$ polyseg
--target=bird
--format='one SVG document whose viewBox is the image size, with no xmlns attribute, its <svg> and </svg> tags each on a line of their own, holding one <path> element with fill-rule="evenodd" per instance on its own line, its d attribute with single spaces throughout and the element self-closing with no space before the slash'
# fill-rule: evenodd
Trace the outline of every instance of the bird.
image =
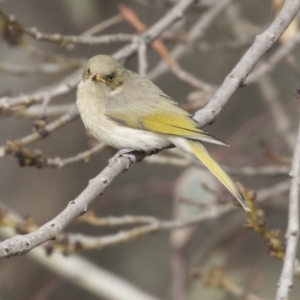
<svg viewBox="0 0 300 300">
<path fill-rule="evenodd" d="M 202 143 L 207 142 L 222 145 L 228 145 L 201 129 L 197 121 L 193 119 L 191 114 L 182 108 L 170 97 L 151 81 L 124 67 L 112 56 L 100 54 L 90 58 L 83 72 L 82 77 L 77 89 L 77 104 L 80 115 L 85 126 L 95 138 L 119 150 L 118 155 L 125 156 L 135 151 L 141 151 L 149 155 L 170 147 L 176 147 L 197 157 L 220 181 L 238 201 L 245 210 L 249 211 L 245 196 L 240 189 L 209 154 Z"/>
</svg>

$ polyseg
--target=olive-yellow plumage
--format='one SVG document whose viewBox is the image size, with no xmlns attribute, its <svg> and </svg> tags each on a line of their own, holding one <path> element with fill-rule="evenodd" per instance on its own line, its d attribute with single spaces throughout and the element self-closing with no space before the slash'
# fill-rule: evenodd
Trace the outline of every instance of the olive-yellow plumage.
<svg viewBox="0 0 300 300">
<path fill-rule="evenodd" d="M 211 157 L 203 146 L 202 141 L 219 144 L 225 144 L 201 129 L 198 124 L 188 112 L 177 106 L 175 102 L 150 81 L 131 71 L 127 70 L 114 59 L 106 55 L 98 55 L 90 59 L 83 73 L 82 80 L 78 86 L 77 97 L 77 103 L 83 122 L 95 137 L 117 149 L 139 150 L 150 153 L 173 145 L 196 156 L 216 176 L 241 204 L 244 209 L 248 210 L 243 194 L 236 185 Z"/>
</svg>

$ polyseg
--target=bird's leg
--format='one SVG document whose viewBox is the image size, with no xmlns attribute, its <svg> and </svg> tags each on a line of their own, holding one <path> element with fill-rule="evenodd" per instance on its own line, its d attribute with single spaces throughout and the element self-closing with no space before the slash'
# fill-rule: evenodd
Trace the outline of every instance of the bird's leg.
<svg viewBox="0 0 300 300">
<path fill-rule="evenodd" d="M 120 150 L 110 159 L 109 158 L 109 163 L 113 160 L 118 158 L 122 156 L 130 159 L 132 165 L 134 165 L 136 161 L 136 159 L 135 155 L 134 155 L 130 153 L 135 151 L 136 150 L 129 148 L 125 148 Z"/>
</svg>

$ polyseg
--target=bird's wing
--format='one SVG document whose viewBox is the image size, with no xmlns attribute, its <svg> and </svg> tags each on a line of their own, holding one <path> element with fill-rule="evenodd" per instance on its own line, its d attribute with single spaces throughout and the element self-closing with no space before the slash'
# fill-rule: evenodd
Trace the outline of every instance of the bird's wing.
<svg viewBox="0 0 300 300">
<path fill-rule="evenodd" d="M 182 109 L 170 98 L 164 94 L 160 94 L 156 99 L 141 99 L 138 101 L 128 101 L 126 103 L 121 99 L 111 99 L 111 101 L 107 108 L 106 116 L 117 123 L 121 126 L 125 126 L 136 129 L 151 131 L 159 133 L 183 137 L 194 140 L 199 140 L 224 145 L 225 143 L 217 139 L 199 128 L 197 123 L 188 112 Z M 164 105 L 161 105 L 160 101 L 162 101 Z"/>
</svg>

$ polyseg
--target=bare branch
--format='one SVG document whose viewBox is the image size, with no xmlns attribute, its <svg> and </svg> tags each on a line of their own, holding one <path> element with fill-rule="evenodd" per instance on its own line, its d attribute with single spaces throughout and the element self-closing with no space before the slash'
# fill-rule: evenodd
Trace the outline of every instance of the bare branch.
<svg viewBox="0 0 300 300">
<path fill-rule="evenodd" d="M 184 12 L 196 1 L 194 0 L 181 0 L 169 10 L 164 17 L 155 24 L 150 28 L 143 34 L 141 34 L 140 39 L 140 43 L 143 42 L 147 44 L 147 45 L 160 36 L 165 29 L 166 29 L 176 21 L 182 17 Z M 114 58 L 120 60 L 128 57 L 132 54 L 138 50 L 139 43 L 134 43 L 123 48 L 114 54 Z"/>
<path fill-rule="evenodd" d="M 197 78 L 181 68 L 178 64 L 171 56 L 167 48 L 162 41 L 158 39 L 151 44 L 152 48 L 156 51 L 167 64 L 170 69 L 176 77 L 182 81 L 187 83 L 194 87 L 211 93 L 213 89 L 211 85 L 202 81 Z M 132 10 L 121 4 L 120 9 L 121 13 L 125 20 L 129 22 L 136 30 L 139 34 L 146 30 L 146 26 L 137 16 Z M 146 50 L 143 42 L 139 47 L 138 51 L 139 65 L 139 73 L 144 77 L 146 73 L 145 71 L 147 66 L 146 63 L 145 52 Z"/>
<path fill-rule="evenodd" d="M 148 69 L 147 56 L 147 47 L 145 43 L 141 43 L 138 48 L 138 70 L 139 70 L 138 72 L 141 76 L 146 77 L 147 67 Z"/>
<path fill-rule="evenodd" d="M 297 251 L 297 247 L 299 234 L 299 193 L 300 171 L 300 123 L 299 125 L 298 135 L 296 145 L 294 152 L 292 165 L 291 172 L 292 179 L 290 185 L 289 207 L 288 226 L 286 235 L 287 241 L 287 245 L 283 268 L 278 285 L 276 300 L 287 300 L 289 297 L 289 292 L 292 287 L 293 283 L 293 277 L 295 265 L 295 260 Z"/>
<path fill-rule="evenodd" d="M 8 152 L 15 149 L 13 148 L 19 148 L 25 145 L 29 144 L 49 135 L 49 133 L 60 128 L 66 124 L 78 118 L 79 117 L 79 113 L 77 108 L 74 104 L 69 111 L 65 114 L 56 119 L 44 127 L 42 131 L 40 132 L 35 132 L 15 141 L 11 142 L 10 143 L 11 146 L 4 146 L 0 147 L 0 157 L 2 157 L 6 155 L 8 150 Z"/>
<path fill-rule="evenodd" d="M 48 100 L 68 93 L 77 86 L 82 72 L 81 68 L 80 70 L 77 70 L 63 79 L 56 84 L 46 87 L 41 90 L 34 92 L 31 94 L 23 95 L 15 97 L 4 97 L 0 98 L 0 112 L 4 111 L 8 111 L 15 110 L 29 106 L 36 103 L 42 103 L 46 100 Z"/>
<path fill-rule="evenodd" d="M 201 110 L 196 112 L 194 118 L 198 121 L 201 126 L 213 122 L 229 99 L 237 89 L 245 84 L 246 78 L 258 61 L 274 44 L 292 21 L 295 17 L 300 7 L 300 1 L 286 0 L 280 13 L 272 23 L 268 29 L 258 36 L 257 36 L 255 41 L 245 54 L 226 78 L 225 80 L 206 107 Z"/>
<path fill-rule="evenodd" d="M 226 42 L 212 43 L 210 43 L 202 41 L 195 45 L 196 49 L 202 52 L 207 52 L 218 51 L 223 52 L 228 51 L 232 51 L 241 50 L 251 46 L 252 43 L 254 38 L 250 37 L 252 38 L 250 38 L 246 40 L 234 40 Z"/>
<path fill-rule="evenodd" d="M 99 195 L 103 193 L 115 177 L 130 167 L 129 159 L 122 157 L 110 161 L 109 165 L 96 177 L 90 181 L 88 187 L 58 215 L 53 219 L 33 232 L 22 236 L 19 235 L 4 241 L 0 243 L 0 259 L 6 257 L 24 254 L 39 245 L 58 236 L 66 226 L 78 217 L 86 212 L 89 204 Z M 84 237 L 85 249 L 97 248 L 101 248 L 129 241 L 146 235 L 153 232 L 160 231 L 171 230 L 193 225 L 206 220 L 217 218 L 224 214 L 237 208 L 238 207 L 230 203 L 221 206 L 210 208 L 204 211 L 196 216 L 186 220 L 158 221 L 153 222 L 149 225 L 142 226 L 141 228 L 137 228 L 119 234 L 101 238 Z M 270 188 L 264 189 L 257 193 L 257 201 L 263 201 L 287 191 L 289 187 L 289 182 L 282 182 Z M 76 235 L 74 239 L 78 239 L 80 235 Z M 139 159 L 144 158 L 141 155 Z"/>
<path fill-rule="evenodd" d="M 195 41 L 203 37 L 208 28 L 210 27 L 218 16 L 233 0 L 225 0 L 221 1 L 216 1 L 214 5 L 210 8 L 203 14 L 190 30 L 186 38 L 186 45 L 179 45 L 171 51 L 171 55 L 173 58 L 178 60 L 181 56 L 188 52 L 188 45 L 194 45 Z M 150 73 L 149 71 L 148 77 L 152 80 L 158 77 L 167 71 L 168 71 L 168 66 L 165 61 L 161 61 Z"/>
<path fill-rule="evenodd" d="M 40 74 L 52 75 L 64 72 L 69 71 L 72 69 L 77 68 L 81 66 L 81 63 L 67 63 L 69 62 L 58 64 L 51 64 L 47 63 L 38 65 L 36 66 L 32 66 L 28 65 L 28 66 L 16 64 L 12 64 L 2 61 L 0 61 L 0 71 L 6 72 L 21 76 L 22 75 L 37 74 L 42 73 Z"/>
<path fill-rule="evenodd" d="M 213 219 L 216 219 L 231 211 L 237 210 L 237 206 L 230 203 L 222 205 L 214 205 L 208 206 L 195 216 L 190 218 L 164 221 L 150 217 L 145 218 L 145 217 L 136 216 L 135 218 L 143 220 L 149 224 L 141 226 L 128 230 L 123 230 L 115 234 L 99 237 L 89 236 L 82 234 L 77 234 L 67 233 L 62 235 L 55 243 L 55 248 L 57 246 L 67 254 L 78 251 L 96 249 L 102 249 L 108 247 L 115 246 L 123 243 L 127 243 L 146 236 L 152 233 L 174 230 L 191 226 Z M 289 187 L 289 182 L 284 182 L 265 189 L 258 191 L 256 201 L 263 202 L 275 196 L 287 191 Z M 122 221 L 122 217 L 117 219 Z M 128 219 L 132 221 L 132 218 Z"/>
<path fill-rule="evenodd" d="M 58 157 L 56 158 L 48 158 L 45 164 L 46 167 L 62 168 L 70 164 L 75 163 L 82 161 L 87 162 L 90 158 L 93 155 L 100 152 L 100 151 L 106 147 L 106 144 L 102 143 L 99 143 L 99 144 L 90 149 L 80 153 L 72 157 L 66 158 L 63 159 Z"/>
<path fill-rule="evenodd" d="M 81 256 L 74 254 L 67 258 L 61 253 L 57 251 L 50 256 L 45 255 L 45 250 L 41 247 L 37 247 L 28 253 L 29 257 L 34 261 L 72 282 L 95 296 L 107 299 L 122 300 L 131 300 L 135 299 L 142 300 L 158 300 L 158 299 L 149 295 L 125 280 L 106 270 L 98 266 L 97 266 Z M 0 227 L 0 234 L 8 238 L 13 236 L 14 232 L 11 228 L 5 227 Z M 81 271 L 85 269 L 85 273 Z"/>
<path fill-rule="evenodd" d="M 256 82 L 260 79 L 262 75 L 266 74 L 272 71 L 277 64 L 282 60 L 284 59 L 299 45 L 300 41 L 300 30 L 296 35 L 292 37 L 289 41 L 284 44 L 283 44 L 264 62 L 260 63 L 257 67 L 249 76 L 246 83 L 249 84 Z"/>
<path fill-rule="evenodd" d="M 43 105 L 34 105 L 26 109 L 22 109 L 15 112 L 14 115 L 18 117 L 23 117 L 36 118 L 41 116 L 42 106 Z M 55 116 L 67 113 L 73 106 L 73 104 L 61 104 L 57 105 L 52 105 L 47 107 L 47 116 Z"/>
<path fill-rule="evenodd" d="M 118 15 L 115 16 L 110 18 L 94 26 L 86 31 L 81 35 L 85 36 L 89 36 L 94 35 L 116 24 L 122 21 L 123 20 L 122 16 Z"/>
<path fill-rule="evenodd" d="M 52 220 L 48 222 L 35 231 L 31 233 L 21 236 L 16 236 L 0 243 L 0 258 L 9 257 L 13 255 L 17 255 L 24 254 L 39 245 L 58 236 L 64 228 L 78 217 L 86 212 L 88 206 L 95 198 L 103 193 L 113 180 L 117 176 L 130 167 L 130 163 L 128 159 L 121 156 L 120 158 L 111 160 L 108 166 L 96 177 L 90 181 L 86 189 L 75 199 L 69 202 L 69 205 L 58 215 Z"/>
<path fill-rule="evenodd" d="M 156 218 L 147 216 L 137 216 L 129 215 L 118 217 L 97 217 L 93 211 L 88 211 L 88 212 L 78 219 L 78 221 L 86 223 L 95 226 L 108 227 L 112 227 L 128 225 L 132 225 L 144 223 L 145 224 L 156 222 L 157 220 Z"/>
<path fill-rule="evenodd" d="M 97 177 L 90 181 L 88 186 L 75 200 L 70 202 L 69 206 L 55 218 L 41 227 L 36 231 L 23 236 L 17 236 L 0 244 L 0 257 L 7 257 L 18 254 L 23 254 L 38 245 L 57 236 L 63 229 L 77 217 L 86 211 L 87 207 L 93 200 L 97 196 L 102 193 L 115 177 L 130 166 L 130 161 L 126 158 L 122 157 L 117 159 L 113 159 L 109 164 Z M 239 63 L 224 83 L 210 103 L 200 112 L 198 112 L 196 116 L 203 125 L 211 121 L 216 117 L 235 90 L 236 90 L 264 52 L 271 47 L 293 18 L 299 8 L 300 4 L 291 0 L 287 0 L 285 5 L 282 11 L 267 31 L 260 36 Z M 154 39 L 158 37 L 162 31 L 183 15 L 181 14 L 195 1 L 187 0 L 181 0 L 158 22 L 145 33 L 141 35 L 141 40 L 148 44 Z M 217 216 L 233 209 L 233 205 L 225 205 L 220 207 L 219 211 L 212 211 L 193 219 L 167 222 L 160 226 L 165 230 L 194 224 L 201 220 Z M 138 43 L 124 47 L 113 56 L 119 59 L 127 57 L 138 49 Z M 158 228 L 154 225 L 149 229 L 143 229 L 142 232 L 146 230 L 154 231 Z M 218 13 L 225 7 L 220 5 L 214 14 Z M 228 4 L 230 1 L 217 2 L 217 3 Z M 194 32 L 194 35 L 200 36 Z"/>
<path fill-rule="evenodd" d="M 0 110 L 9 110 L 14 107 L 21 106 L 28 106 L 33 104 L 42 102 L 46 99 L 50 99 L 54 97 L 68 93 L 71 89 L 77 86 L 81 74 L 81 70 L 73 73 L 66 78 L 61 82 L 52 86 L 47 87 L 44 91 L 38 91 L 28 95 L 17 97 L 10 98 L 8 97 L 4 97 L 0 98 Z M 174 22 L 180 18 L 181 18 L 184 12 L 189 6 L 193 4 L 194 0 L 181 0 L 159 21 L 143 34 L 142 34 L 140 38 L 140 42 L 148 44 L 158 37 L 164 30 Z M 124 47 L 113 55 L 117 59 L 121 59 L 126 58 L 138 50 L 139 43 L 134 43 Z M 12 22 L 15 22 L 14 18 Z M 0 12 L 1 15 L 1 9 Z"/>
<path fill-rule="evenodd" d="M 263 75 L 258 82 L 258 86 L 263 96 L 263 98 L 269 107 L 270 111 L 272 114 L 274 123 L 276 128 L 278 132 L 286 143 L 288 147 L 292 150 L 294 146 L 294 137 L 290 130 L 290 120 L 289 116 L 285 112 L 283 105 L 281 104 L 276 85 L 273 82 L 269 75 Z"/>
<path fill-rule="evenodd" d="M 269 165 L 257 167 L 248 166 L 240 167 L 236 167 L 229 165 L 222 165 L 222 167 L 227 173 L 248 176 L 276 176 L 281 175 L 288 176 L 289 171 L 289 167 L 287 166 Z M 196 166 L 200 168 L 205 168 L 199 161 L 188 155 L 183 156 L 179 158 L 165 155 L 156 155 L 154 156 L 150 156 L 146 157 L 144 161 L 148 163 L 161 164 L 166 165 L 170 165 L 179 167 Z"/>
<path fill-rule="evenodd" d="M 20 22 L 16 20 L 14 16 L 6 14 L 3 10 L 0 9 L 0 16 L 6 21 L 8 25 L 13 27 L 18 31 L 25 34 L 38 41 L 43 41 L 61 44 L 61 45 L 65 46 L 70 44 L 73 45 L 75 44 L 88 45 L 105 44 L 117 42 L 133 42 L 137 39 L 136 35 L 131 34 L 117 33 L 119 34 L 106 35 L 94 37 L 87 34 L 85 35 L 77 36 L 71 35 L 51 34 L 42 33 L 35 28 L 27 28 L 23 26 Z"/>
</svg>

